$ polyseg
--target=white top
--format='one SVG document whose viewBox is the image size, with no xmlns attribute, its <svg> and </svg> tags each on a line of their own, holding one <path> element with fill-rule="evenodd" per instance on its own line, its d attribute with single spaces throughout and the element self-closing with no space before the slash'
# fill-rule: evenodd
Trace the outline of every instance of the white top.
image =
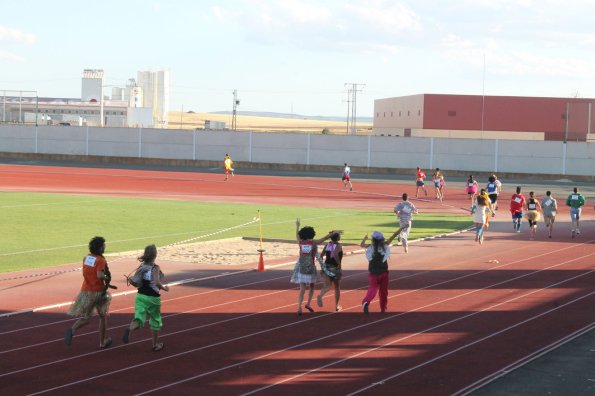
<svg viewBox="0 0 595 396">
<path fill-rule="evenodd" d="M 372 260 L 374 251 L 374 247 L 375 246 L 371 245 L 366 249 L 365 255 L 366 253 L 366 258 L 370 261 Z M 384 260 L 382 261 L 386 261 L 389 259 L 390 255 L 390 247 L 386 244 L 383 249 L 384 249 Z M 382 250 L 382 249 L 383 248 L 379 249 Z"/>
<path fill-rule="evenodd" d="M 486 220 L 489 209 L 487 206 L 474 205 L 473 220 L 476 223 L 480 223 L 484 224 Z"/>
</svg>

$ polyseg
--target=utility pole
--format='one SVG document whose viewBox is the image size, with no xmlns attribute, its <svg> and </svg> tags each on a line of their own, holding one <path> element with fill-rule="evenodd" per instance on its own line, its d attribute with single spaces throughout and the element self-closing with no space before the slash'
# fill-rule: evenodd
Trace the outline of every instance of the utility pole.
<svg viewBox="0 0 595 396">
<path fill-rule="evenodd" d="M 344 86 L 347 87 L 352 86 L 348 90 L 348 134 L 351 128 L 351 134 L 356 136 L 357 130 L 357 125 L 356 127 L 357 119 L 357 92 L 362 92 L 362 89 L 359 89 L 360 85 L 363 88 L 366 84 L 356 83 L 345 83 Z M 349 106 L 351 103 L 351 114 L 349 114 Z"/>
<path fill-rule="evenodd" d="M 240 102 L 237 97 L 237 89 L 234 89 L 233 94 L 234 97 L 233 102 L 232 122 L 232 127 L 230 128 L 234 131 L 236 131 L 237 127 L 237 106 L 239 106 Z"/>
<path fill-rule="evenodd" d="M 347 100 L 343 102 L 347 102 L 347 108 L 346 127 L 346 133 L 348 136 L 350 129 L 350 124 L 351 104 L 351 96 L 352 92 L 351 88 L 347 88 Z"/>
</svg>

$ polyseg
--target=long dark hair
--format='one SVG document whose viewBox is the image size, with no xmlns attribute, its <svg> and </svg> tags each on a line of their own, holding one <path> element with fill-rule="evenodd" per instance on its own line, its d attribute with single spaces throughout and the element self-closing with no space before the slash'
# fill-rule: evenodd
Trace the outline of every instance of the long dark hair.
<svg viewBox="0 0 595 396">
<path fill-rule="evenodd" d="M 143 255 L 138 257 L 138 261 L 142 263 L 153 263 L 155 260 L 157 256 L 157 250 L 156 245 L 152 244 L 147 246 L 146 245 Z"/>
</svg>

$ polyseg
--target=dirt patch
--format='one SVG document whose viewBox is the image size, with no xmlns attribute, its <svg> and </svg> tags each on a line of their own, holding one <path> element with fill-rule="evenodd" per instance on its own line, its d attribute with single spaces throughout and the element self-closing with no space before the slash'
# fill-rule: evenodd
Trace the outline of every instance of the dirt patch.
<svg viewBox="0 0 595 396">
<path fill-rule="evenodd" d="M 221 240 L 183 244 L 158 248 L 158 260 L 163 260 L 205 264 L 226 265 L 232 266 L 258 262 L 260 245 L 258 241 L 244 239 L 240 237 Z M 267 259 L 275 259 L 288 258 L 296 255 L 297 247 L 295 242 L 292 243 L 280 241 L 263 241 L 262 248 Z"/>
</svg>

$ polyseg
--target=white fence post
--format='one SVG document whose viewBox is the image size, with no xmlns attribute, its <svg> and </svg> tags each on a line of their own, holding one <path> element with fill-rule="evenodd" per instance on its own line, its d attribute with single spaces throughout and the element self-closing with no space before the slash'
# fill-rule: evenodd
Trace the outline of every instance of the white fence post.
<svg viewBox="0 0 595 396">
<path fill-rule="evenodd" d="M 89 154 L 89 127 L 87 124 L 86 131 L 86 146 L 85 155 L 88 156 Z"/>
<path fill-rule="evenodd" d="M 431 137 L 430 140 L 430 159 L 429 163 L 430 163 L 429 169 L 433 169 L 433 165 L 434 147 L 434 137 Z"/>
<path fill-rule="evenodd" d="M 567 148 L 567 143 L 563 141 L 562 163 L 562 175 L 566 175 L 566 166 Z"/>
<path fill-rule="evenodd" d="M 253 139 L 252 141 L 253 135 L 253 131 L 250 131 L 249 134 L 249 161 L 251 164 L 252 160 L 252 145 Z"/>
<path fill-rule="evenodd" d="M 370 168 L 371 166 L 371 140 L 372 136 L 370 135 L 368 135 L 368 139 L 367 156 L 367 167 Z"/>
<path fill-rule="evenodd" d="M 309 165 L 310 163 L 310 150 L 311 138 L 311 134 L 308 133 L 307 136 L 307 156 L 306 165 Z"/>
<path fill-rule="evenodd" d="M 495 142 L 495 157 L 494 164 L 495 168 L 494 171 L 497 172 L 498 172 L 498 168 L 499 150 L 499 140 L 496 139 Z"/>
<path fill-rule="evenodd" d="M 38 127 L 36 124 L 35 129 L 35 146 L 34 144 L 35 150 L 36 155 L 38 152 Z"/>
<path fill-rule="evenodd" d="M 138 140 L 139 144 L 138 155 L 139 158 L 142 158 L 142 128 L 139 127 L 139 135 Z"/>
<path fill-rule="evenodd" d="M 193 132 L 193 148 L 192 159 L 195 160 L 196 160 L 196 136 L 197 132 L 195 129 Z"/>
</svg>

